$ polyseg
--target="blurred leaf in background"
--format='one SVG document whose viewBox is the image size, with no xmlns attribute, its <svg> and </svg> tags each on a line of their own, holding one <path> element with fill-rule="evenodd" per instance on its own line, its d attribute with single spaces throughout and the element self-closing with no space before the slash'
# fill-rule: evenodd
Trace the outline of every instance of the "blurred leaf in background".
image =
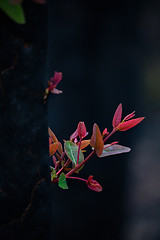
<svg viewBox="0 0 160 240">
<path fill-rule="evenodd" d="M 17 2 L 12 1 L 14 2 L 7 0 L 0 0 L 0 8 L 4 11 L 6 15 L 12 19 L 14 21 L 19 24 L 25 24 L 26 20 L 25 22 L 25 17 L 23 9 L 20 3 L 22 1 L 15 1 Z"/>
</svg>

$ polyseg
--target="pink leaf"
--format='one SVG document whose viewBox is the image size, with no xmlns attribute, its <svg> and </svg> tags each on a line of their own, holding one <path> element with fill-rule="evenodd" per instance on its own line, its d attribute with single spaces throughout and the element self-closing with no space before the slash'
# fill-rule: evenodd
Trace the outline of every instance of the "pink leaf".
<svg viewBox="0 0 160 240">
<path fill-rule="evenodd" d="M 55 71 L 54 75 L 50 80 L 50 86 L 49 87 L 53 89 L 54 87 L 55 89 L 57 85 L 62 79 L 62 73 L 60 72 Z"/>
<path fill-rule="evenodd" d="M 132 119 L 126 122 L 123 122 L 118 125 L 117 130 L 121 131 L 125 131 L 135 126 L 139 123 L 145 118 L 143 117 L 139 117 L 141 118 Z"/>
<path fill-rule="evenodd" d="M 76 130 L 70 137 L 70 141 L 74 140 L 78 141 L 77 140 L 78 137 L 83 138 L 89 133 L 87 131 L 86 133 L 86 128 L 84 122 L 79 122 Z"/>
<path fill-rule="evenodd" d="M 123 120 L 124 121 L 126 121 L 134 117 L 135 115 L 135 111 L 133 111 L 133 112 L 126 116 Z"/>
<path fill-rule="evenodd" d="M 78 125 L 78 135 L 80 138 L 84 138 L 86 135 L 87 134 L 86 129 L 84 122 L 79 122 Z"/>
<path fill-rule="evenodd" d="M 103 134 L 103 137 L 107 136 L 109 133 L 107 130 L 107 129 L 106 127 L 103 131 L 102 136 Z"/>
<path fill-rule="evenodd" d="M 112 123 L 113 128 L 116 128 L 119 124 L 121 122 L 122 114 L 122 104 L 120 103 L 115 112 Z"/>
<path fill-rule="evenodd" d="M 59 94 L 64 93 L 62 91 L 57 89 L 58 88 L 52 88 L 54 89 L 50 90 L 50 92 L 55 94 Z"/>
</svg>

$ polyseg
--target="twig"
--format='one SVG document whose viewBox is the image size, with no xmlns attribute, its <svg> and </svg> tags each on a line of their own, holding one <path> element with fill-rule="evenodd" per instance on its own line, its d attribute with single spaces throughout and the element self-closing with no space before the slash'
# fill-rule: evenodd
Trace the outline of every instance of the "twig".
<svg viewBox="0 0 160 240">
<path fill-rule="evenodd" d="M 43 178 L 39 180 L 34 187 L 31 194 L 31 198 L 30 201 L 25 210 L 21 217 L 20 221 L 23 222 L 24 218 L 29 210 L 31 208 L 34 196 L 34 194 L 38 186 L 44 181 L 45 181 L 45 178 Z"/>
</svg>

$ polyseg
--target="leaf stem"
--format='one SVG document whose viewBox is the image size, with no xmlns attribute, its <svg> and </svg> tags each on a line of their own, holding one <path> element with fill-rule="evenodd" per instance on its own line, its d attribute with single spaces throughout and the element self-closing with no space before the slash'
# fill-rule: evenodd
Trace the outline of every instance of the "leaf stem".
<svg viewBox="0 0 160 240">
<path fill-rule="evenodd" d="M 110 134 L 106 136 L 107 137 L 103 140 L 105 144 L 106 142 L 117 130 L 115 127 Z"/>
<path fill-rule="evenodd" d="M 71 175 L 78 169 L 83 165 L 92 157 L 93 157 L 96 152 L 95 151 L 94 149 L 86 158 L 86 159 L 82 161 L 82 162 L 69 172 L 66 174 L 66 178 L 67 177 Z"/>
<path fill-rule="evenodd" d="M 77 161 L 77 166 L 79 163 L 80 148 L 82 139 L 82 138 L 80 137 L 79 145 L 78 148 Z"/>
<path fill-rule="evenodd" d="M 67 177 L 71 175 L 83 165 L 92 157 L 95 155 L 96 151 L 95 150 L 91 150 L 93 151 L 86 157 L 87 158 L 83 160 L 79 165 L 75 166 L 75 168 L 70 171 L 66 174 L 66 178 Z M 107 136 L 106 137 L 103 141 L 104 141 L 104 144 L 117 130 L 118 129 L 114 128 L 111 133 Z"/>
<path fill-rule="evenodd" d="M 73 178 L 78 179 L 80 178 L 74 177 L 68 177 L 71 175 L 83 165 L 91 158 L 95 155 L 96 151 L 95 150 L 91 150 L 93 151 L 83 160 L 85 161 L 82 161 L 79 165 L 75 166 L 75 168 L 70 171 L 66 174 L 66 178 Z M 117 130 L 118 129 L 114 128 L 111 133 L 107 136 L 106 137 L 103 141 L 104 141 L 104 144 Z M 57 173 L 57 175 L 62 172 L 62 171 L 67 164 L 69 160 L 69 158 L 64 165 Z M 52 182 L 54 182 L 58 181 L 58 179 L 56 179 Z"/>
<path fill-rule="evenodd" d="M 68 178 L 66 175 L 66 178 L 70 179 L 74 179 L 86 182 L 88 180 L 86 180 L 82 178 L 76 177 L 72 177 L 68 176 Z"/>
<path fill-rule="evenodd" d="M 64 165 L 62 167 L 56 174 L 59 175 L 69 162 L 70 160 L 69 158 Z"/>
</svg>

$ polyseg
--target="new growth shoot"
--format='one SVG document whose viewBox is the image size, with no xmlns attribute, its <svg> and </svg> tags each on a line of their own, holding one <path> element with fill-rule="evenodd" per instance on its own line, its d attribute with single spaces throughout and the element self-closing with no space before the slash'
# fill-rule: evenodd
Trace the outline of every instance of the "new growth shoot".
<svg viewBox="0 0 160 240">
<path fill-rule="evenodd" d="M 112 130 L 109 134 L 106 127 L 102 132 L 102 134 L 96 122 L 93 126 L 93 130 L 91 138 L 86 139 L 88 133 L 84 122 L 80 121 L 75 131 L 70 136 L 69 140 L 64 141 L 64 146 L 60 143 L 55 135 L 50 128 L 48 129 L 49 137 L 49 153 L 52 159 L 54 165 L 50 166 L 51 172 L 51 183 L 58 183 L 59 187 L 63 189 L 68 189 L 68 185 L 67 183 L 68 179 L 74 180 L 78 180 L 84 182 L 88 188 L 97 192 L 102 192 L 102 187 L 91 175 L 86 179 L 80 178 L 78 174 L 83 168 L 88 161 L 95 155 L 100 158 L 123 153 L 127 153 L 132 149 L 118 144 L 118 140 L 110 143 L 108 141 L 110 137 L 118 131 L 126 131 L 132 128 L 141 122 L 145 117 L 136 118 L 132 118 L 135 116 L 135 112 L 133 112 L 128 115 L 122 120 L 122 103 L 117 108 L 113 117 L 112 126 Z M 49 83 L 46 90 L 47 96 L 49 92 L 57 93 L 56 86 L 62 78 L 61 73 L 54 72 L 56 73 Z M 86 148 L 90 146 L 90 150 L 88 154 Z"/>
</svg>

